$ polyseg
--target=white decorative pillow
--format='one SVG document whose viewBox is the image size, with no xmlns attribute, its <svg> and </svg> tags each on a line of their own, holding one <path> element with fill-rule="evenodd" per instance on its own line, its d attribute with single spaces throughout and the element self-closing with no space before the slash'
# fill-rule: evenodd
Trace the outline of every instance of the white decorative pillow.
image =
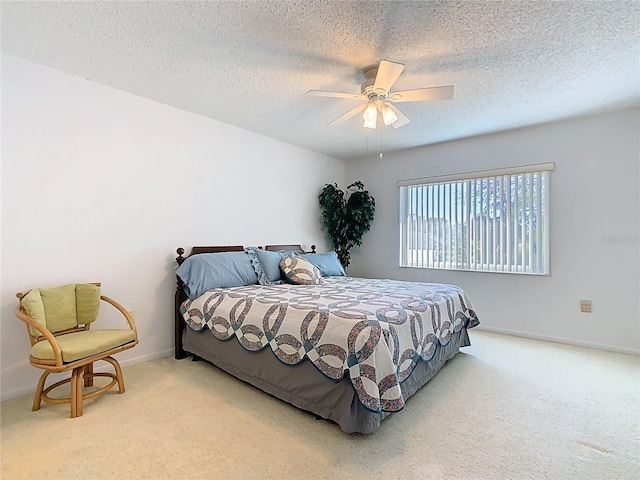
<svg viewBox="0 0 640 480">
<path fill-rule="evenodd" d="M 288 281 L 294 284 L 305 285 L 314 285 L 322 283 L 322 278 L 320 270 L 310 262 L 300 257 L 288 257 L 281 260 L 279 266 Z"/>
</svg>

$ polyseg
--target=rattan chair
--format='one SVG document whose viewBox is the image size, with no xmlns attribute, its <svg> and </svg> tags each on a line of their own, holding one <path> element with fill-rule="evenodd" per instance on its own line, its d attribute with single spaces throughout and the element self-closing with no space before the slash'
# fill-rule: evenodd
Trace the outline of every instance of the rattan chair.
<svg viewBox="0 0 640 480">
<path fill-rule="evenodd" d="M 131 348 L 138 344 L 138 339 L 135 323 L 130 313 L 121 305 L 110 298 L 100 294 L 100 283 L 85 283 L 42 289 L 35 289 L 16 295 L 20 301 L 15 311 L 16 316 L 26 324 L 31 346 L 30 364 L 44 371 L 37 385 L 32 411 L 39 410 L 42 402 L 53 404 L 70 403 L 70 417 L 75 418 L 83 415 L 83 401 L 103 394 L 117 384 L 120 393 L 124 393 L 125 389 L 121 368 L 112 355 Z M 113 306 L 125 317 L 129 328 L 115 329 L 90 330 L 90 326 L 98 319 L 101 300 Z M 70 395 L 66 398 L 53 398 L 48 395 L 53 389 L 70 382 Z M 71 376 L 44 388 L 47 377 L 52 373 L 62 373 L 71 371 Z M 93 363 L 102 359 L 113 366 L 115 373 L 105 372 L 94 372 Z M 94 377 L 110 377 L 111 382 L 100 388 L 94 387 Z"/>
</svg>

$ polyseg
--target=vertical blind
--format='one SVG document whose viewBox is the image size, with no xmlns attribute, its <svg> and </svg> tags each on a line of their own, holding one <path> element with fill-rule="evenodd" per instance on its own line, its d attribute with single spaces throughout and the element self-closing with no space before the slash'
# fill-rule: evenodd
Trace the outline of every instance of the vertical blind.
<svg viewBox="0 0 640 480">
<path fill-rule="evenodd" d="M 399 181 L 400 195 L 400 266 L 536 274 L 549 274 L 549 186 L 552 163 L 504 169 Z"/>
</svg>

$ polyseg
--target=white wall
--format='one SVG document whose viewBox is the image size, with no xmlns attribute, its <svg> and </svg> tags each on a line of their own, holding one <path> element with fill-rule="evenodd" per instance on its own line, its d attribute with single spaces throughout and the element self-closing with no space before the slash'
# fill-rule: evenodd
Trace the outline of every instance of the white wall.
<svg viewBox="0 0 640 480">
<path fill-rule="evenodd" d="M 361 179 L 376 199 L 377 210 L 372 229 L 365 237 L 362 248 L 353 252 L 349 275 L 459 284 L 469 293 L 484 328 L 538 338 L 636 354 L 640 352 L 640 258 L 639 254 L 640 192 L 639 186 L 640 142 L 640 109 L 629 109 L 615 112 L 434 145 L 385 155 L 382 161 L 375 155 L 347 163 L 347 183 Z M 540 277 L 492 273 L 456 272 L 398 267 L 398 180 L 543 162 L 555 162 L 551 183 L 551 277 Z M 590 299 L 593 303 L 593 314 L 579 312 L 579 299 Z"/>
<path fill-rule="evenodd" d="M 104 292 L 135 312 L 141 345 L 118 356 L 124 365 L 172 353 L 174 270 L 175 249 L 180 246 L 227 244 L 301 243 L 306 247 L 314 243 L 326 248 L 316 196 L 325 182 L 345 183 L 345 162 L 116 90 L 11 56 L 2 54 L 2 145 L 1 382 L 2 400 L 34 391 L 39 372 L 28 364 L 29 345 L 24 326 L 14 315 L 15 293 L 34 287 L 101 280 Z"/>
</svg>

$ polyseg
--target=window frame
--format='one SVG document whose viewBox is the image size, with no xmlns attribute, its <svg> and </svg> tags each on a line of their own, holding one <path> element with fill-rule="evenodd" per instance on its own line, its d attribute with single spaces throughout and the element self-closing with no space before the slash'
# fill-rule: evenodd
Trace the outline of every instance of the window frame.
<svg viewBox="0 0 640 480">
<path fill-rule="evenodd" d="M 402 180 L 397 182 L 399 197 L 399 252 L 398 263 L 401 268 L 419 268 L 455 271 L 473 271 L 489 273 L 504 273 L 543 276 L 551 276 L 550 233 L 550 199 L 552 162 Z M 417 218 L 412 224 L 408 222 L 409 212 Z M 514 218 L 527 218 L 526 222 L 512 223 Z M 410 249 L 410 243 L 421 245 L 421 248 Z M 514 239 L 523 238 L 524 242 L 513 244 Z M 483 194 L 477 198 L 478 184 Z M 479 260 L 472 252 L 479 252 Z M 423 218 L 420 228 L 418 218 Z M 428 248 L 436 243 L 438 248 Z M 434 216 L 436 206 L 439 212 Z M 432 260 L 437 254 L 437 261 Z"/>
</svg>

